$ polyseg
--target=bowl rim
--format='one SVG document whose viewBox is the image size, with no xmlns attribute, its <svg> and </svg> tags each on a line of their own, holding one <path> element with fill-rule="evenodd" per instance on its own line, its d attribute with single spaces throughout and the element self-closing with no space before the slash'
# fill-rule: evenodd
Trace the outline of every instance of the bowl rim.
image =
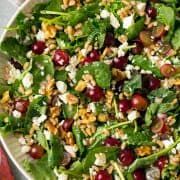
<svg viewBox="0 0 180 180">
<path fill-rule="evenodd" d="M 17 162 L 15 158 L 12 154 L 10 150 L 7 145 L 6 141 L 2 135 L 0 133 L 0 140 L 5 151 L 6 151 L 7 155 L 13 163 L 22 174 L 27 180 L 31 180 L 32 178 L 24 168 Z M 19 6 L 8 22 L 6 27 L 10 27 L 12 25 L 16 18 L 19 13 L 23 10 L 24 10 L 25 7 L 29 4 L 31 0 L 27 0 L 20 6 Z M 4 40 L 7 35 L 8 31 L 6 28 L 2 33 L 0 37 L 0 43 Z"/>
</svg>

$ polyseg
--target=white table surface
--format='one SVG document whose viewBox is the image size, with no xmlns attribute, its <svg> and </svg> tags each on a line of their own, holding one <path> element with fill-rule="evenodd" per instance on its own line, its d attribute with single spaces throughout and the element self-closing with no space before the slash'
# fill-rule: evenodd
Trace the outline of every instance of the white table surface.
<svg viewBox="0 0 180 180">
<path fill-rule="evenodd" d="M 17 7 L 12 5 L 8 0 L 0 0 L 0 10 L 1 8 L 0 13 L 0 36 L 3 31 L 3 28 L 7 26 L 6 25 L 8 21 L 13 14 L 16 10 Z M 26 179 L 17 169 L 11 161 L 10 162 L 10 163 L 13 173 L 15 177 L 15 180 L 26 180 Z M 0 144 L 1 146 L 1 142 Z"/>
</svg>

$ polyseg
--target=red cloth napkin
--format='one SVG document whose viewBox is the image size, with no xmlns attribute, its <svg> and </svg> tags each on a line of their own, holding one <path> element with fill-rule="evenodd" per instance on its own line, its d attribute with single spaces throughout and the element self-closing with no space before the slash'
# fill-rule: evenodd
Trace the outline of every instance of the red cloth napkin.
<svg viewBox="0 0 180 180">
<path fill-rule="evenodd" d="M 12 174 L 12 172 L 9 165 L 8 160 L 4 151 L 0 146 L 0 180 L 14 180 L 14 178 Z"/>
</svg>

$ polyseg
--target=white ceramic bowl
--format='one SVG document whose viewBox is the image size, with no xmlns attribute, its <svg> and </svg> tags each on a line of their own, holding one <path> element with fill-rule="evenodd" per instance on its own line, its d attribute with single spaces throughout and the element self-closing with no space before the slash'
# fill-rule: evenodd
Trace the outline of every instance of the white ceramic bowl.
<svg viewBox="0 0 180 180">
<path fill-rule="evenodd" d="M 21 173 L 29 180 L 33 178 L 27 173 L 23 167 L 23 160 L 27 159 L 28 157 L 28 156 L 22 153 L 20 145 L 18 141 L 18 137 L 16 137 L 12 134 L 11 134 L 7 136 L 0 136 L 0 139 L 2 143 L 5 150 L 10 158 L 16 166 Z M 47 0 L 27 0 L 21 5 L 11 19 L 8 24 L 7 27 L 9 27 L 14 24 L 16 17 L 19 13 L 19 12 L 23 12 L 26 14 L 31 12 L 33 6 L 38 3 L 40 2 L 44 2 Z M 0 84 L 2 83 L 3 67 L 5 63 L 6 63 L 8 59 L 2 54 L 0 52 Z M 5 37 L 9 36 L 13 36 L 13 33 L 9 31 L 5 30 L 2 35 L 0 39 L 0 43 L 1 42 L 3 41 Z"/>
</svg>

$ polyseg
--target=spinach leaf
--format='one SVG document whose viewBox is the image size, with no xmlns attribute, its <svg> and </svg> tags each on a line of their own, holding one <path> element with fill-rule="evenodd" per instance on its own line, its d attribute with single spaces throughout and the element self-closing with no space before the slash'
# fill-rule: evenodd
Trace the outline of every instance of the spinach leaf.
<svg viewBox="0 0 180 180">
<path fill-rule="evenodd" d="M 173 38 L 172 36 L 172 41 L 171 42 L 173 46 L 175 49 L 176 50 L 180 49 L 180 28 L 178 28 L 175 32 Z"/>
<path fill-rule="evenodd" d="M 158 151 L 158 152 L 146 157 L 141 158 L 137 158 L 129 167 L 128 172 L 130 173 L 134 172 L 137 168 L 143 167 L 153 164 L 158 158 L 167 154 L 175 147 L 176 147 L 177 144 L 180 143 L 180 138 L 178 138 L 173 144 L 166 148 L 162 150 Z"/>
<path fill-rule="evenodd" d="M 38 92 L 40 85 L 40 84 L 44 79 L 45 81 L 46 76 L 49 75 L 52 77 L 53 77 L 55 72 L 53 63 L 52 62 L 50 57 L 46 55 L 38 55 L 40 56 L 35 56 L 33 59 L 32 69 L 31 71 L 33 75 L 33 82 L 34 80 L 33 86 L 33 90 L 34 92 Z"/>
<path fill-rule="evenodd" d="M 123 131 L 126 135 L 127 133 L 127 143 L 130 145 L 139 146 L 144 145 L 148 145 L 152 144 L 151 133 L 148 131 L 143 130 L 135 132 L 134 133 L 134 128 L 128 127 L 126 128 L 124 128 Z"/>
<path fill-rule="evenodd" d="M 152 103 L 154 101 L 156 97 L 161 98 L 163 99 L 163 103 L 172 102 L 176 97 L 176 93 L 172 90 L 167 89 L 163 88 L 159 88 L 159 89 L 154 90 L 149 93 L 148 95 L 148 99 L 150 99 Z"/>
<path fill-rule="evenodd" d="M 178 106 L 177 102 L 176 104 L 170 103 L 163 103 L 159 106 L 158 113 L 167 113 L 174 110 L 178 107 Z"/>
<path fill-rule="evenodd" d="M 137 74 L 139 75 L 135 75 L 131 80 L 127 81 L 126 80 L 123 88 L 123 91 L 128 92 L 126 93 L 132 94 L 136 91 L 135 90 L 142 88 L 142 79 L 141 75 Z"/>
<path fill-rule="evenodd" d="M 2 42 L 0 46 L 0 50 L 8 56 L 13 58 L 22 65 L 26 62 L 27 62 L 26 56 L 27 48 L 27 47 L 19 43 L 19 42 L 16 38 L 10 37 L 7 38 Z"/>
<path fill-rule="evenodd" d="M 56 176 L 52 170 L 48 165 L 47 161 L 47 157 L 43 157 L 42 159 L 32 162 L 28 161 L 24 161 L 24 168 L 29 172 L 31 173 L 34 178 L 34 179 L 43 180 L 55 180 L 57 179 Z"/>
<path fill-rule="evenodd" d="M 60 141 L 59 137 L 55 136 L 56 135 L 51 135 L 50 138 L 49 144 L 48 159 L 48 163 L 50 167 L 53 167 L 58 166 L 61 161 L 63 157 L 63 146 Z"/>
<path fill-rule="evenodd" d="M 98 85 L 102 88 L 108 88 L 110 87 L 111 77 L 111 73 L 109 65 L 106 64 L 102 62 L 95 62 L 93 63 L 83 67 L 78 70 L 76 76 L 76 80 L 79 81 L 85 73 L 89 73 L 89 74 L 93 75 L 93 76 L 95 79 Z"/>
<path fill-rule="evenodd" d="M 34 117 L 38 117 L 42 115 L 43 114 L 45 114 L 46 110 L 46 106 L 43 104 L 46 103 L 47 99 L 47 98 L 43 96 L 39 96 L 35 98 L 30 104 L 27 111 L 25 118 L 24 123 L 26 127 L 26 129 L 28 132 L 31 127 L 32 123 L 32 118 Z"/>
<path fill-rule="evenodd" d="M 153 120 L 153 118 L 156 114 L 158 110 L 159 106 L 159 104 L 155 103 L 154 103 L 150 104 L 150 105 L 147 109 L 145 116 L 145 124 L 148 126 L 150 126 Z"/>
<path fill-rule="evenodd" d="M 144 27 L 145 18 L 143 17 L 138 20 L 131 26 L 127 29 L 126 33 L 128 37 L 129 40 L 132 40 L 137 37 Z"/>
<path fill-rule="evenodd" d="M 56 70 L 55 72 L 55 76 L 54 74 L 56 81 L 61 81 L 65 82 L 67 80 L 68 76 L 68 72 L 64 70 Z"/>
<path fill-rule="evenodd" d="M 80 155 L 82 155 L 85 150 L 85 146 L 84 146 L 82 141 L 84 137 L 84 135 L 82 131 L 81 131 L 79 127 L 75 126 L 73 126 L 72 131 L 74 136 L 76 140 L 76 143 L 79 149 Z"/>
<path fill-rule="evenodd" d="M 82 22 L 88 19 L 88 18 L 95 17 L 95 16 L 100 10 L 98 5 L 98 1 L 95 2 L 87 4 L 76 10 L 74 10 L 66 12 L 62 12 L 46 11 L 42 11 L 42 14 L 51 14 L 60 15 L 56 17 L 51 19 L 43 18 L 40 19 L 49 24 L 56 24 L 62 26 L 66 26 L 71 25 L 69 26 L 74 26 L 81 22 Z"/>
<path fill-rule="evenodd" d="M 117 155 L 119 151 L 120 150 L 116 147 L 107 147 L 101 146 L 103 147 L 98 147 L 93 149 L 89 151 L 87 155 L 83 161 L 84 172 L 85 171 L 86 173 L 93 164 L 96 158 L 95 159 L 95 154 L 98 153 L 104 153 L 106 156 L 107 160 L 115 160 L 117 159 Z"/>
<path fill-rule="evenodd" d="M 169 26 L 170 29 L 167 37 L 167 40 L 169 40 L 173 34 L 174 27 L 175 21 L 175 13 L 173 9 L 173 8 L 170 7 L 163 4 L 156 4 L 157 12 L 157 21 L 165 25 Z M 168 17 L 167 15 L 168 13 Z"/>
<path fill-rule="evenodd" d="M 78 110 L 78 106 L 76 105 L 64 104 L 62 108 L 63 108 L 63 114 L 64 118 L 74 118 L 74 117 Z"/>
<path fill-rule="evenodd" d="M 159 69 L 155 66 L 154 66 L 150 60 L 146 57 L 142 55 L 135 55 L 132 61 L 132 64 L 136 66 L 138 66 L 142 69 L 147 71 L 151 71 L 152 73 L 158 77 L 162 77 L 162 76 Z"/>
<path fill-rule="evenodd" d="M 60 173 L 62 173 L 67 174 L 70 180 L 72 179 L 73 180 L 81 180 L 83 179 L 82 175 L 84 171 L 83 170 L 83 164 L 79 161 L 75 161 L 68 170 L 63 167 L 59 167 L 61 168 L 57 171 Z"/>
</svg>

